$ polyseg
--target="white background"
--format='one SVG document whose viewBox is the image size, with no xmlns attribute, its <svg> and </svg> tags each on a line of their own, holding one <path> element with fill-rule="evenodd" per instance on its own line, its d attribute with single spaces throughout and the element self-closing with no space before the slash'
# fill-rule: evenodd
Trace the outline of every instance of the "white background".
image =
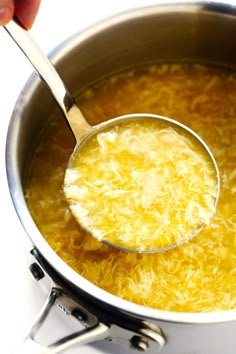
<svg viewBox="0 0 236 354">
<path fill-rule="evenodd" d="M 27 261 L 28 239 L 19 221 L 12 204 L 8 189 L 5 171 L 5 144 L 8 125 L 12 110 L 19 93 L 33 70 L 27 60 L 3 28 L 0 28 L 0 220 L 1 224 L 0 261 L 0 303 L 1 307 L 0 316 L 0 336 L 1 340 L 0 351 L 3 354 L 13 353 L 25 336 L 32 322 L 45 299 L 46 294 L 43 294 L 37 283 L 33 281 L 29 274 Z M 156 3 L 156 1 L 140 0 L 88 0 L 84 1 L 76 0 L 42 0 L 41 7 L 31 34 L 46 53 L 50 52 L 55 46 L 75 32 L 79 31 L 113 14 L 135 7 Z M 68 350 L 67 352 L 72 354 L 80 352 L 84 354 L 103 353 L 124 353 L 123 349 L 103 343 L 98 343 Z M 49 320 L 50 329 L 44 339 L 50 339 L 51 334 L 68 332 L 69 324 L 65 322 L 65 315 L 55 308 Z M 125 352 L 129 352 L 129 348 Z"/>
<path fill-rule="evenodd" d="M 4 29 L 0 27 L 0 220 L 1 224 L 0 261 L 0 303 L 1 307 L 0 318 L 0 336 L 1 340 L 0 352 L 4 354 L 12 353 L 25 336 L 32 322 L 45 299 L 46 295 L 42 293 L 37 283 L 33 281 L 29 274 L 26 254 L 28 250 L 28 239 L 17 217 L 9 194 L 5 172 L 5 142 L 9 120 L 16 100 L 23 86 L 33 69 L 21 52 L 7 34 Z M 43 50 L 47 53 L 63 40 L 72 34 L 89 26 L 102 19 L 119 12 L 135 7 L 158 3 L 158 1 L 138 0 L 87 0 L 83 1 L 77 0 L 42 0 L 41 8 L 31 33 Z M 88 345 L 75 349 L 70 349 L 67 353 L 73 354 L 79 352 L 84 354 L 105 353 L 129 353 L 129 349 L 123 349 L 103 343 L 97 343 L 93 345 Z M 56 309 L 50 318 L 50 331 L 45 335 L 46 339 L 50 339 L 52 333 L 68 331 L 70 325 L 64 321 L 64 315 Z"/>
</svg>

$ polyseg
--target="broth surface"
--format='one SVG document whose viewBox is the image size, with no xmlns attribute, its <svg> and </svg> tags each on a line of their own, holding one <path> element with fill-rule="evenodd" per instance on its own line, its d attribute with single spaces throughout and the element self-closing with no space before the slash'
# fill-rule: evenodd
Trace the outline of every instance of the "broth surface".
<svg viewBox="0 0 236 354">
<path fill-rule="evenodd" d="M 64 175 L 68 161 L 74 147 L 74 140 L 68 128 L 62 119 L 55 120 L 44 136 L 33 158 L 28 185 L 25 192 L 27 203 L 35 223 L 47 241 L 63 260 L 80 274 L 98 286 L 113 294 L 133 302 L 149 307 L 173 311 L 194 312 L 220 311 L 236 308 L 236 202 L 235 198 L 236 188 L 235 184 L 236 176 L 235 160 L 236 154 L 236 74 L 230 71 L 198 65 L 168 65 L 164 64 L 132 71 L 110 78 L 98 86 L 87 91 L 79 99 L 78 103 L 91 126 L 104 120 L 130 113 L 152 113 L 175 119 L 188 126 L 203 138 L 213 152 L 220 170 L 221 180 L 221 193 L 216 214 L 209 225 L 197 237 L 185 244 L 167 252 L 155 254 L 134 254 L 122 252 L 104 245 L 81 230 L 71 214 L 63 192 Z"/>
</svg>

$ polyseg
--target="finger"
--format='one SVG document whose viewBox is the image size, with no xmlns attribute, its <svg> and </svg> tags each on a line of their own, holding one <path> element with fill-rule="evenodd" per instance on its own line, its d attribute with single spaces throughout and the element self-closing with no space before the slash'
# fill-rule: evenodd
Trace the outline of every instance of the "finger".
<svg viewBox="0 0 236 354">
<path fill-rule="evenodd" d="M 37 15 L 41 0 L 15 0 L 15 15 L 22 24 L 26 29 L 30 29 L 32 26 L 34 22 L 36 15 Z"/>
<path fill-rule="evenodd" d="M 4 25 L 12 19 L 14 12 L 14 0 L 0 0 L 0 26 Z"/>
</svg>

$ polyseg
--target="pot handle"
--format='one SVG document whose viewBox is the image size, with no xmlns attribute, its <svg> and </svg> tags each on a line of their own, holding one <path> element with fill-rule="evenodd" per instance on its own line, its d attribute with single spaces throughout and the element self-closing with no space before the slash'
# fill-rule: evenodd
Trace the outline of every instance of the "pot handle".
<svg viewBox="0 0 236 354">
<path fill-rule="evenodd" d="M 57 288 L 53 288 L 50 293 L 43 306 L 30 331 L 20 347 L 13 354 L 55 354 L 60 353 L 72 346 L 80 344 L 80 345 L 92 342 L 100 339 L 104 339 L 107 335 L 110 328 L 105 324 L 99 322 L 94 326 L 79 331 L 66 336 L 53 343 L 48 346 L 44 346 L 39 343 L 35 340 L 35 337 L 41 327 L 44 323 L 57 298 L 61 295 L 61 291 Z"/>
</svg>

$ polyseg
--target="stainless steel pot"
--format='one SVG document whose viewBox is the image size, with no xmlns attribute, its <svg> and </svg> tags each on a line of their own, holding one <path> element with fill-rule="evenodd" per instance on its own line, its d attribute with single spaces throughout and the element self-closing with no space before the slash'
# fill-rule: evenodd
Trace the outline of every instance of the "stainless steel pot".
<svg viewBox="0 0 236 354">
<path fill-rule="evenodd" d="M 33 75 L 28 81 L 20 94 L 10 121 L 6 147 L 6 166 L 10 192 L 17 213 L 30 239 L 32 247 L 31 252 L 32 260 L 29 268 L 35 279 L 51 290 L 46 304 L 19 353 L 57 353 L 74 344 L 83 343 L 103 338 L 111 342 L 117 342 L 141 350 L 154 353 L 160 351 L 164 354 L 234 354 L 236 346 L 236 310 L 213 313 L 179 313 L 149 309 L 126 301 L 112 295 L 98 288 L 76 273 L 57 256 L 47 243 L 36 227 L 27 208 L 23 192 L 25 176 L 31 155 L 41 134 L 57 112 L 57 108 L 49 93 L 37 76 Z M 236 47 L 232 41 L 236 36 L 236 7 L 231 4 L 211 1 L 177 1 L 173 3 L 166 2 L 152 7 L 139 9 L 119 15 L 95 26 L 80 34 L 74 36 L 60 46 L 52 55 L 52 60 L 71 91 L 75 96 L 79 93 L 78 89 L 84 88 L 103 77 L 126 68 L 152 62 L 192 61 L 236 67 Z M 67 315 L 74 317 L 84 326 L 84 330 L 65 338 L 49 347 L 45 348 L 35 341 L 35 335 L 54 303 L 59 305 Z"/>
</svg>

